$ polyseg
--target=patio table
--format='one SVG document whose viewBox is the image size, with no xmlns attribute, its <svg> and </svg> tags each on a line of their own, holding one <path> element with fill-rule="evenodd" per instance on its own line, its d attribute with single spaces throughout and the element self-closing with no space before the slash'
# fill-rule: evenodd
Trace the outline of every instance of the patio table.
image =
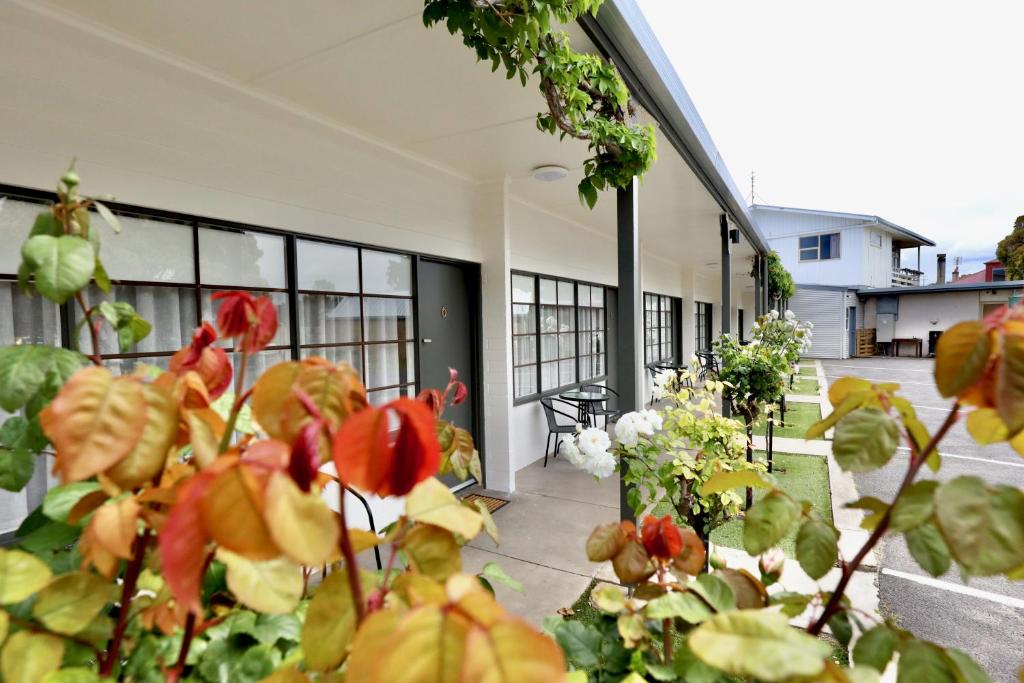
<svg viewBox="0 0 1024 683">
<path fill-rule="evenodd" d="M 578 404 L 578 414 L 579 422 L 586 427 L 591 427 L 591 406 L 598 403 L 602 403 L 608 400 L 608 394 L 600 392 L 596 392 L 576 390 L 570 390 L 560 394 L 558 398 Z"/>
</svg>

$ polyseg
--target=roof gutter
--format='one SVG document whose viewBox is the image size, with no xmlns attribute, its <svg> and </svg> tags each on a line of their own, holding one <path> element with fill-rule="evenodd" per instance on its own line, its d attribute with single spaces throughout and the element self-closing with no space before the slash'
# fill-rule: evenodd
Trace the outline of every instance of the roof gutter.
<svg viewBox="0 0 1024 683">
<path fill-rule="evenodd" d="M 762 254 L 770 251 L 767 240 L 757 227 L 741 194 L 735 185 L 700 116 L 671 63 L 634 0 L 605 0 L 596 18 L 589 15 L 580 18 L 580 24 L 591 39 L 615 65 L 635 98 L 660 124 L 661 132 L 670 142 L 719 205 L 730 217 L 750 243 Z"/>
</svg>

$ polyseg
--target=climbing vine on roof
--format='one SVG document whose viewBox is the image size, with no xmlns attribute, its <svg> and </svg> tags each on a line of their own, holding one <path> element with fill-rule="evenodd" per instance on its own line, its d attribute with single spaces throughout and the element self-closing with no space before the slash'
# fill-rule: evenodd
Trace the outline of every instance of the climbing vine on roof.
<svg viewBox="0 0 1024 683">
<path fill-rule="evenodd" d="M 791 275 L 784 266 L 777 252 L 771 251 L 764 257 L 767 261 L 767 288 L 770 301 L 785 301 L 793 297 L 796 292 L 796 287 Z M 751 277 L 757 277 L 757 263 L 754 259 L 751 272 Z"/>
<path fill-rule="evenodd" d="M 591 208 L 596 204 L 599 189 L 625 186 L 636 176 L 642 178 L 656 158 L 654 127 L 633 122 L 635 111 L 627 88 L 614 66 L 598 56 L 574 52 L 566 33 L 552 29 L 559 24 L 568 24 L 586 13 L 596 14 L 603 0 L 426 0 L 422 19 L 427 27 L 443 21 L 451 34 L 460 34 L 466 46 L 474 50 L 479 60 L 491 62 L 494 71 L 504 67 L 507 79 L 519 78 L 524 87 L 532 74 L 538 75 L 547 110 L 537 115 L 537 127 L 542 131 L 587 141 L 592 155 L 584 164 L 584 176 L 578 187 L 580 199 Z"/>
</svg>

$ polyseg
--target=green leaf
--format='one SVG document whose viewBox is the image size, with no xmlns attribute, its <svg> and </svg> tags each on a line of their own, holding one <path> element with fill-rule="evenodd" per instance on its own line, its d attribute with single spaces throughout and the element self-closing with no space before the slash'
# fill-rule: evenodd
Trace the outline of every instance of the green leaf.
<svg viewBox="0 0 1024 683">
<path fill-rule="evenodd" d="M 802 513 L 800 506 L 786 495 L 778 491 L 772 491 L 755 503 L 747 512 L 743 529 L 744 548 L 750 555 L 757 555 L 774 546 L 789 532 Z"/>
<path fill-rule="evenodd" d="M 740 610 L 717 615 L 694 629 L 687 642 L 694 654 L 706 664 L 736 676 L 752 677 L 765 681 L 783 681 L 791 678 L 816 676 L 824 670 L 825 660 L 831 655 L 831 647 L 823 641 L 790 627 L 786 616 L 776 611 L 760 610 Z"/>
<path fill-rule="evenodd" d="M 152 329 L 152 325 L 138 315 L 132 306 L 126 302 L 114 302 L 104 301 L 99 304 L 99 311 L 108 321 L 115 330 L 117 334 L 120 349 L 122 353 L 129 351 L 130 347 L 147 336 Z"/>
<path fill-rule="evenodd" d="M 28 553 L 17 550 L 0 549 L 0 604 L 7 605 L 20 602 L 33 595 L 47 585 L 51 577 L 51 573 L 48 567 L 41 561 Z"/>
<path fill-rule="evenodd" d="M 72 235 L 63 235 L 56 237 L 45 235 L 38 235 L 29 238 L 22 247 L 22 256 L 35 276 L 35 287 L 44 297 L 61 305 L 87 285 L 92 277 L 95 266 L 95 252 L 92 245 L 86 239 Z"/>
<path fill-rule="evenodd" d="M 647 618 L 653 619 L 680 618 L 688 623 L 695 624 L 701 623 L 712 617 L 714 613 L 708 607 L 697 595 L 687 592 L 671 592 L 648 602 L 644 609 L 644 613 Z"/>
<path fill-rule="evenodd" d="M 770 600 L 770 604 L 775 605 L 782 605 L 782 613 L 791 618 L 802 614 L 810 603 L 812 596 L 794 592 L 780 592 L 771 595 Z"/>
<path fill-rule="evenodd" d="M 45 634 L 38 634 L 27 630 L 23 630 L 11 635 L 6 642 L 0 655 L 0 667 L 5 683 L 37 683 L 50 673 L 60 667 L 64 651 L 64 641 L 56 636 Z"/>
<path fill-rule="evenodd" d="M 6 420 L 0 430 L 0 446 L 12 449 L 23 449 L 35 453 L 46 447 L 49 442 L 43 433 L 37 418 L 27 419 L 21 416 L 12 416 Z"/>
<path fill-rule="evenodd" d="M 979 477 L 961 476 L 941 485 L 935 495 L 936 515 L 942 535 L 957 561 L 970 575 L 983 576 L 1005 573 L 1024 563 L 1024 492 L 1006 485 L 990 487 Z"/>
<path fill-rule="evenodd" d="M 912 641 L 904 645 L 900 652 L 897 673 L 897 683 L 956 683 L 956 676 L 950 663 L 943 655 L 943 651 L 935 645 L 919 641 Z"/>
<path fill-rule="evenodd" d="M 98 674 L 91 669 L 86 667 L 73 667 L 63 669 L 49 673 L 42 679 L 42 683 L 99 683 L 100 679 Z"/>
<path fill-rule="evenodd" d="M 799 529 L 796 539 L 796 555 L 801 566 L 812 579 L 818 580 L 827 574 L 835 565 L 838 555 L 838 545 L 839 533 L 832 524 L 819 518 L 812 518 L 804 522 Z"/>
<path fill-rule="evenodd" d="M 717 471 L 700 487 L 700 494 L 705 497 L 731 489 L 752 487 L 763 488 L 771 488 L 772 484 L 766 481 L 755 470 Z"/>
<path fill-rule="evenodd" d="M 597 666 L 599 662 L 598 655 L 600 651 L 602 642 L 602 636 L 599 630 L 591 625 L 586 625 L 578 621 L 565 621 L 555 629 L 555 637 L 569 661 L 575 666 L 589 669 Z"/>
<path fill-rule="evenodd" d="M 98 255 L 95 262 L 94 275 L 97 287 L 104 293 L 110 293 L 112 286 L 109 276 Z"/>
<path fill-rule="evenodd" d="M 588 208 L 593 209 L 596 204 L 598 197 L 598 192 L 592 181 L 589 177 L 585 177 L 578 185 L 578 192 L 581 203 L 587 204 Z"/>
<path fill-rule="evenodd" d="M 259 614 L 251 633 L 258 641 L 264 644 L 272 645 L 281 640 L 298 643 L 301 637 L 302 621 L 294 614 L 283 614 L 279 615 L 265 614 Z"/>
<path fill-rule="evenodd" d="M 522 583 L 509 576 L 501 566 L 494 562 L 486 562 L 481 573 L 485 578 L 504 585 L 518 592 L 523 593 L 524 589 Z"/>
<path fill-rule="evenodd" d="M 112 596 L 112 585 L 95 574 L 81 571 L 58 576 L 40 591 L 33 607 L 33 617 L 46 626 L 49 630 L 66 635 L 73 635 L 85 629 L 103 609 Z"/>
<path fill-rule="evenodd" d="M 87 359 L 79 353 L 62 349 L 45 346 L 27 345 L 14 345 L 0 348 L 0 408 L 8 412 L 14 412 L 24 406 L 49 385 L 55 385 L 54 392 L 78 369 L 87 363 Z"/>
<path fill-rule="evenodd" d="M 122 231 L 122 227 L 117 217 L 106 205 L 94 200 L 93 205 L 103 219 L 115 233 L 119 233 Z"/>
<path fill-rule="evenodd" d="M 943 397 L 952 397 L 980 379 L 985 369 L 990 352 L 990 342 L 982 321 L 970 321 L 959 323 L 946 330 L 939 339 L 936 351 L 935 376 L 937 387 Z"/>
<path fill-rule="evenodd" d="M 991 679 L 984 670 L 965 653 L 959 650 L 948 647 L 945 651 L 947 658 L 952 661 L 957 677 L 958 682 L 967 683 L 991 683 Z"/>
<path fill-rule="evenodd" d="M 63 227 L 51 211 L 47 210 L 37 215 L 29 235 L 30 237 L 38 235 L 46 235 L 54 237 L 60 237 L 63 233 Z"/>
<path fill-rule="evenodd" d="M 736 597 L 732 587 L 720 577 L 708 574 L 700 574 L 695 581 L 690 582 L 687 587 L 701 596 L 717 613 L 736 609 L 737 604 Z"/>
<path fill-rule="evenodd" d="M 845 416 L 836 426 L 833 443 L 833 454 L 841 469 L 851 472 L 868 472 L 883 466 L 889 461 L 895 452 L 899 439 L 899 431 L 895 420 L 880 409 L 871 407 L 859 409 Z"/>
<path fill-rule="evenodd" d="M 35 458 L 34 454 L 23 448 L 10 449 L 5 447 L 0 447 L 0 488 L 13 492 L 20 492 L 30 480 L 34 472 L 35 466 Z"/>
<path fill-rule="evenodd" d="M 853 651 L 853 662 L 858 666 L 864 665 L 869 666 L 882 673 L 892 658 L 899 641 L 897 634 L 883 624 L 866 631 L 856 642 Z"/>
<path fill-rule="evenodd" d="M 853 634 L 853 627 L 851 622 L 849 613 L 845 611 L 841 611 L 832 616 L 827 623 L 833 635 L 844 648 L 848 648 L 851 639 Z"/>
<path fill-rule="evenodd" d="M 934 493 L 938 486 L 938 482 L 933 480 L 924 480 L 913 483 L 894 503 L 890 519 L 891 527 L 896 531 L 906 531 L 914 528 L 926 522 L 932 515 L 934 511 Z"/>
<path fill-rule="evenodd" d="M 307 665 L 313 670 L 324 670 L 336 668 L 345 658 L 349 644 L 355 632 L 355 608 L 349 587 L 347 573 L 342 570 L 330 574 L 318 588 L 309 606 L 302 631 L 301 642 Z"/>
<path fill-rule="evenodd" d="M 914 528 L 905 533 L 905 539 L 909 552 L 920 567 L 933 576 L 941 576 L 947 572 L 951 564 L 950 551 L 940 532 L 933 524 L 929 523 Z"/>
<path fill-rule="evenodd" d="M 43 500 L 42 511 L 50 519 L 61 522 L 67 522 L 69 512 L 84 496 L 100 489 L 99 483 L 94 481 L 83 481 L 60 485 L 48 490 Z"/>
<path fill-rule="evenodd" d="M 850 508 L 868 510 L 873 514 L 865 516 L 861 524 L 862 528 L 869 530 L 875 529 L 887 510 L 889 509 L 889 505 L 876 497 L 866 496 L 847 504 L 846 507 Z"/>
</svg>

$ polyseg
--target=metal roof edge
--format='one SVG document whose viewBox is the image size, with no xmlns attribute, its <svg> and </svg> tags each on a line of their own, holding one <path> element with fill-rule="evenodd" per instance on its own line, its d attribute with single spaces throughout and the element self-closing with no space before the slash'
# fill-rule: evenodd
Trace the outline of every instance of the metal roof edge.
<svg viewBox="0 0 1024 683">
<path fill-rule="evenodd" d="M 605 0 L 596 17 L 584 15 L 579 22 L 590 38 L 612 61 L 641 105 L 660 123 L 662 132 L 702 182 L 713 197 L 759 252 L 766 253 L 771 250 L 767 239 L 756 223 L 682 82 L 638 6 L 634 0 Z"/>
<path fill-rule="evenodd" d="M 919 234 L 876 215 L 826 210 L 821 210 L 761 204 L 753 204 L 751 210 L 767 210 L 808 214 L 814 214 L 868 221 L 876 223 L 922 243 L 922 246 L 936 246 L 936 242 Z"/>
<path fill-rule="evenodd" d="M 947 283 L 940 285 L 928 285 L 916 287 L 866 288 L 858 289 L 858 296 L 872 296 L 898 294 L 903 295 L 909 295 L 935 293 L 1006 289 L 1024 289 L 1024 280 L 958 284 L 954 283 Z"/>
</svg>

